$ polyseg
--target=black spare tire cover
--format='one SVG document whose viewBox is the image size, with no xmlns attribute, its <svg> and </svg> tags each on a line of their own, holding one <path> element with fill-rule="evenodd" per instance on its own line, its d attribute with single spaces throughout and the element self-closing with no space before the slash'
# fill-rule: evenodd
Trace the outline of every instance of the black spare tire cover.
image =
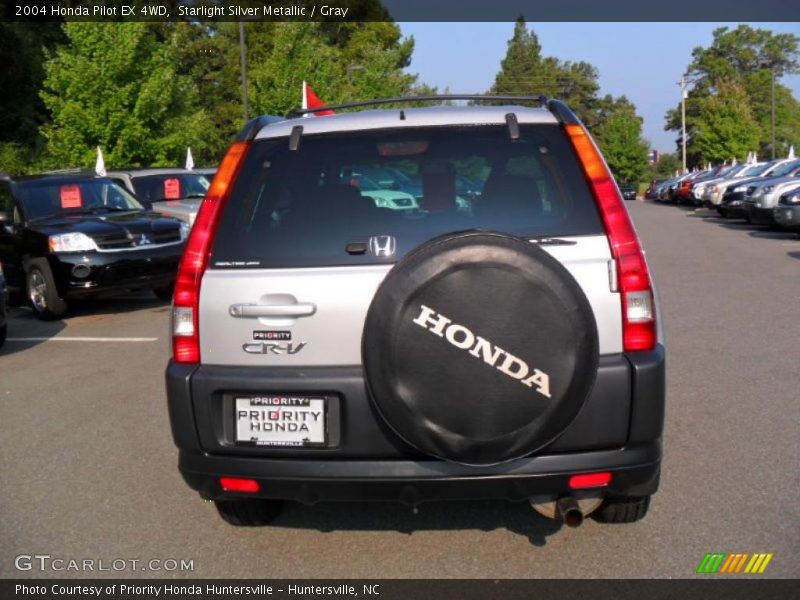
<svg viewBox="0 0 800 600">
<path fill-rule="evenodd" d="M 371 400 L 387 424 L 410 445 L 435 457 L 470 465 L 496 464 L 528 455 L 556 438 L 579 413 L 594 384 L 598 363 L 597 329 L 591 306 L 574 278 L 558 261 L 536 245 L 525 240 L 493 232 L 467 231 L 438 237 L 411 252 L 391 270 L 379 288 L 367 313 L 362 348 L 365 374 Z"/>
</svg>

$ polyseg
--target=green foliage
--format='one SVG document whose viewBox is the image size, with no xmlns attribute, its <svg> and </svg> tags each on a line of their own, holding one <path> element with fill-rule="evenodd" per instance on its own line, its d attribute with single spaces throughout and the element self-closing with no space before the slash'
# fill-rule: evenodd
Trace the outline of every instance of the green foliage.
<svg viewBox="0 0 800 600">
<path fill-rule="evenodd" d="M 776 156 L 784 156 L 791 144 L 800 144 L 800 104 L 792 95 L 791 90 L 778 82 L 782 76 L 799 72 L 800 37 L 793 34 L 777 34 L 765 29 L 755 29 L 747 25 L 740 25 L 734 29 L 722 27 L 715 30 L 712 44 L 708 48 L 698 47 L 693 50 L 693 59 L 687 69 L 693 84 L 686 102 L 687 146 L 690 164 L 701 164 L 714 158 L 702 154 L 707 145 L 701 147 L 696 140 L 699 126 L 708 124 L 703 122 L 703 113 L 710 98 L 724 92 L 725 86 L 734 85 L 740 89 L 739 101 L 744 103 L 758 130 L 750 148 L 737 158 L 742 159 L 750 151 L 756 150 L 762 158 L 771 156 L 772 125 L 771 110 L 773 73 L 775 77 L 776 131 Z M 667 112 L 665 129 L 680 131 L 680 107 Z M 720 132 L 727 131 L 735 137 L 730 142 L 730 146 L 737 146 L 736 138 L 741 137 L 732 124 L 724 125 L 717 123 Z M 748 119 L 744 126 L 749 129 L 751 123 Z M 718 109 L 721 103 L 711 103 Z"/>
<path fill-rule="evenodd" d="M 512 38 L 508 42 L 508 48 L 490 92 L 494 94 L 535 95 L 543 94 L 547 96 L 564 100 L 591 129 L 598 123 L 597 114 L 598 70 L 587 62 L 565 62 L 553 57 L 543 57 L 541 46 L 535 33 L 527 28 L 526 22 L 520 17 L 516 22 Z"/>
<path fill-rule="evenodd" d="M 257 112 L 272 114 L 284 114 L 291 109 L 300 107 L 302 83 L 305 79 L 325 102 L 331 104 L 352 100 L 404 95 L 412 90 L 416 77 L 403 72 L 402 68 L 408 63 L 414 40 L 400 41 L 400 29 L 392 23 L 348 23 L 346 36 L 340 31 L 332 39 L 325 24 L 311 22 L 274 24 L 269 51 L 265 53 L 262 61 L 251 69 L 250 76 L 253 104 Z"/>
<path fill-rule="evenodd" d="M 682 169 L 682 160 L 675 153 L 664 153 L 659 156 L 658 162 L 654 165 L 648 165 L 648 179 L 665 179 L 672 178 L 676 172 Z"/>
<path fill-rule="evenodd" d="M 614 100 L 607 96 L 604 100 L 605 110 L 602 120 L 595 130 L 595 137 L 612 172 L 618 181 L 632 182 L 639 181 L 647 171 L 647 159 L 649 144 L 642 138 L 642 119 L 636 115 L 634 105 L 624 96 Z"/>
<path fill-rule="evenodd" d="M 740 158 L 757 145 L 759 134 L 759 127 L 752 115 L 746 94 L 742 87 L 733 83 L 720 83 L 717 87 L 717 93 L 703 100 L 701 111 L 695 122 L 693 144 L 697 151 L 705 160 L 717 163 L 728 161 L 735 157 Z"/>
<path fill-rule="evenodd" d="M 209 129 L 209 120 L 204 110 L 195 110 L 197 93 L 193 82 L 176 74 L 171 44 L 160 42 L 148 23 L 92 23 L 70 22 L 63 26 L 69 44 L 58 48 L 45 65 L 46 76 L 42 97 L 52 116 L 52 121 L 41 129 L 48 142 L 47 161 L 53 166 L 93 166 L 97 146 L 103 148 L 107 166 L 166 165 L 180 164 L 188 145 L 203 151 L 205 145 L 204 132 Z"/>
</svg>

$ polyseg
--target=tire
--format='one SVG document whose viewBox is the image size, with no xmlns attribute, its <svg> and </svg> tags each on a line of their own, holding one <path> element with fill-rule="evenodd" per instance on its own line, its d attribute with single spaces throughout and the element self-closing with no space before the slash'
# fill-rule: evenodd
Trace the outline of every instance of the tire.
<svg viewBox="0 0 800 600">
<path fill-rule="evenodd" d="M 728 218 L 728 214 L 726 210 L 719 207 L 718 206 L 717 211 L 723 219 L 724 219 Z"/>
<path fill-rule="evenodd" d="M 3 325 L 0 329 L 0 346 L 1 348 L 4 344 L 7 336 L 7 325 Z"/>
<path fill-rule="evenodd" d="M 252 527 L 268 525 L 274 521 L 283 509 L 284 502 L 279 500 L 257 499 L 244 499 L 240 500 L 215 500 L 216 509 L 223 520 L 229 524 L 241 527 Z"/>
<path fill-rule="evenodd" d="M 26 287 L 28 294 L 28 299 L 37 317 L 42 320 L 51 320 L 58 319 L 66 313 L 68 308 L 66 301 L 60 297 L 50 267 L 45 263 L 35 263 L 28 270 L 26 277 Z"/>
<path fill-rule="evenodd" d="M 465 465 L 495 465 L 532 454 L 560 435 L 579 413 L 594 385 L 598 364 L 597 328 L 591 307 L 580 286 L 565 267 L 540 247 L 512 236 L 483 231 L 469 231 L 439 236 L 406 255 L 387 275 L 375 295 L 367 315 L 362 342 L 362 358 L 371 403 L 388 427 L 408 444 L 427 455 Z"/>
<path fill-rule="evenodd" d="M 591 516 L 597 521 L 603 523 L 632 523 L 641 520 L 647 513 L 651 499 L 650 495 L 641 497 L 625 497 L 606 498 L 603 503 Z"/>
<path fill-rule="evenodd" d="M 174 288 L 174 284 L 169 284 L 171 285 L 155 288 L 153 288 L 153 292 L 159 300 L 166 301 L 171 301 L 173 297 Z"/>
</svg>

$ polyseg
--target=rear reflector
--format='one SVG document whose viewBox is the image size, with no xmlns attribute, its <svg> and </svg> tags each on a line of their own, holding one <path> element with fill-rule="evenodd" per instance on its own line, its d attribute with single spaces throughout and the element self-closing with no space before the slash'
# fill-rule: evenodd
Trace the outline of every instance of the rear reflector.
<svg viewBox="0 0 800 600">
<path fill-rule="evenodd" d="M 252 479 L 237 478 L 229 477 L 220 477 L 220 484 L 224 491 L 240 492 L 245 493 L 254 493 L 258 492 L 260 488 L 258 482 Z"/>
<path fill-rule="evenodd" d="M 571 476 L 569 480 L 569 485 L 570 489 L 579 489 L 608 486 L 612 479 L 612 474 L 609 472 L 599 472 L 595 473 L 591 473 L 575 475 Z"/>
<path fill-rule="evenodd" d="M 173 300 L 173 359 L 179 363 L 197 363 L 200 359 L 198 315 L 200 284 L 209 256 L 221 213 L 242 163 L 250 146 L 250 142 L 234 142 L 222 161 L 206 195 L 202 202 L 185 247 L 177 275 Z"/>
<path fill-rule="evenodd" d="M 623 347 L 625 351 L 653 350 L 657 342 L 656 330 L 655 307 L 648 268 L 640 245 L 623 200 L 607 166 L 593 141 L 581 124 L 567 124 L 565 129 L 579 158 L 593 193 L 608 236 L 611 251 L 617 266 L 618 284 L 621 295 L 623 330 Z"/>
</svg>

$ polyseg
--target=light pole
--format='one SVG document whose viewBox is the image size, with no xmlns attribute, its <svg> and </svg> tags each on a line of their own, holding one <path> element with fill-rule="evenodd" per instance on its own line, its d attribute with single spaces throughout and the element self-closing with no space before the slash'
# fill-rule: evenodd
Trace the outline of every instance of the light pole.
<svg viewBox="0 0 800 600">
<path fill-rule="evenodd" d="M 248 85 L 246 54 L 246 42 L 243 22 L 239 20 L 238 26 L 240 49 L 240 59 L 242 88 L 242 95 L 244 118 L 245 123 L 249 120 Z"/>
<path fill-rule="evenodd" d="M 773 161 L 776 157 L 776 130 L 775 132 L 776 121 L 775 86 L 775 76 L 774 67 L 770 67 L 771 77 L 771 140 L 772 154 L 771 154 Z"/>
<path fill-rule="evenodd" d="M 681 90 L 681 127 L 682 157 L 682 170 L 684 174 L 687 169 L 686 146 L 686 118 L 685 103 L 687 95 L 686 88 L 686 74 L 682 75 L 679 83 Z"/>
</svg>

